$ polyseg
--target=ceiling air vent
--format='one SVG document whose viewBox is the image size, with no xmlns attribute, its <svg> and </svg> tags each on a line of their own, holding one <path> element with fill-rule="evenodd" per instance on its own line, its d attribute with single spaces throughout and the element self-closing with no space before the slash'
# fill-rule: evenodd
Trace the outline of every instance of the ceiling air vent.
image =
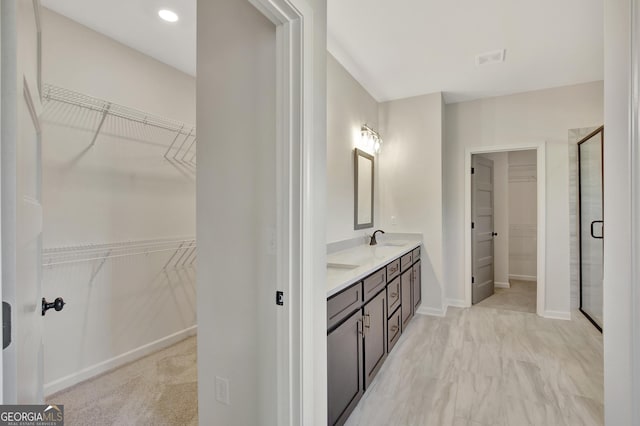
<svg viewBox="0 0 640 426">
<path fill-rule="evenodd" d="M 490 64 L 499 63 L 504 62 L 505 58 L 506 49 L 500 49 L 498 50 L 492 51 L 480 54 L 476 56 L 476 65 L 479 66 Z"/>
</svg>

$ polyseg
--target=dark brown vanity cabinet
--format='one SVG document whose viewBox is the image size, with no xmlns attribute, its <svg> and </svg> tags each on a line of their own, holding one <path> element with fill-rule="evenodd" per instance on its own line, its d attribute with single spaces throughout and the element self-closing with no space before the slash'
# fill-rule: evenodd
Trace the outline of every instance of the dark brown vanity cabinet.
<svg viewBox="0 0 640 426">
<path fill-rule="evenodd" d="M 359 401 L 364 391 L 363 364 L 362 311 L 358 310 L 343 323 L 328 334 L 327 339 L 328 396 L 328 415 L 329 425 L 343 425 Z"/>
<path fill-rule="evenodd" d="M 401 290 L 401 300 L 402 322 L 402 328 L 404 332 L 404 330 L 413 316 L 414 310 L 412 300 L 412 292 L 413 288 L 412 283 L 412 279 L 413 269 L 409 269 L 402 273 L 400 278 Z"/>
<path fill-rule="evenodd" d="M 412 267 L 412 284 L 413 292 L 412 296 L 413 314 L 415 314 L 421 302 L 421 263 L 419 259 Z"/>
<path fill-rule="evenodd" d="M 382 291 L 365 305 L 363 309 L 364 360 L 364 387 L 366 390 L 381 367 L 387 356 L 387 305 L 386 292 Z"/>
<path fill-rule="evenodd" d="M 382 366 L 388 354 L 397 343 L 409 322 L 413 317 L 421 301 L 421 277 L 420 248 L 417 248 L 392 261 L 363 279 L 329 298 L 327 302 L 327 322 L 328 414 L 329 426 L 343 425 Z"/>
</svg>

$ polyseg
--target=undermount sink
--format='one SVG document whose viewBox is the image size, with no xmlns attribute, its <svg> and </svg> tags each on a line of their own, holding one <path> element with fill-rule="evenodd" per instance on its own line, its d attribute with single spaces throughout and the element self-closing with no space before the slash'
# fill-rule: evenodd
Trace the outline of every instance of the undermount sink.
<svg viewBox="0 0 640 426">
<path fill-rule="evenodd" d="M 359 267 L 359 265 L 350 264 L 342 263 L 327 263 L 327 268 L 331 269 L 350 270 L 354 269 Z"/>
<path fill-rule="evenodd" d="M 406 245 L 408 243 L 406 242 L 393 242 L 389 241 L 391 242 L 382 242 L 377 245 L 383 247 L 385 246 L 394 247 L 402 247 Z"/>
</svg>

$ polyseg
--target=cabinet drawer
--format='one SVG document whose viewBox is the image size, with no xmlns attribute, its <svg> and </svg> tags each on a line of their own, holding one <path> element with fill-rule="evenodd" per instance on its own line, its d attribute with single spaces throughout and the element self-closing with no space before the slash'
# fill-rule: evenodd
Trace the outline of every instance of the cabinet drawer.
<svg viewBox="0 0 640 426">
<path fill-rule="evenodd" d="M 403 271 L 407 271 L 405 270 L 409 269 L 413 262 L 412 255 L 414 254 L 411 252 L 401 257 L 401 270 Z"/>
<path fill-rule="evenodd" d="M 414 262 L 420 259 L 420 256 L 421 250 L 419 246 L 418 248 L 414 249 L 412 253 L 412 259 Z"/>
<path fill-rule="evenodd" d="M 366 302 L 375 296 L 380 290 L 384 289 L 386 282 L 386 268 L 382 268 L 373 274 L 368 277 L 364 280 L 364 302 Z"/>
<path fill-rule="evenodd" d="M 388 310 L 389 315 L 395 311 L 398 306 L 400 306 L 401 301 L 400 278 L 398 277 L 391 282 L 387 286 L 387 303 L 388 307 L 387 312 Z"/>
<path fill-rule="evenodd" d="M 401 335 L 401 324 L 402 320 L 401 309 L 397 309 L 390 317 L 387 322 L 388 328 L 387 336 L 388 338 L 387 351 L 389 354 L 397 342 Z"/>
<path fill-rule="evenodd" d="M 387 281 L 389 281 L 393 279 L 400 274 L 400 259 L 396 259 L 390 263 L 386 266 Z"/>
<path fill-rule="evenodd" d="M 327 300 L 327 328 L 330 329 L 362 306 L 362 283 L 358 283 Z"/>
</svg>

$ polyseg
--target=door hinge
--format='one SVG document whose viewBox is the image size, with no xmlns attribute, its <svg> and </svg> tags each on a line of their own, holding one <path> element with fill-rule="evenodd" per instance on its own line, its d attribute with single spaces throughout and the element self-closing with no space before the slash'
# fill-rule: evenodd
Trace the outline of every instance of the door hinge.
<svg viewBox="0 0 640 426">
<path fill-rule="evenodd" d="M 471 174 L 474 174 L 475 173 L 475 169 L 473 166 L 471 169 Z"/>
<path fill-rule="evenodd" d="M 9 303 L 2 301 L 2 313 L 3 349 L 6 349 L 11 343 L 11 306 Z"/>
<path fill-rule="evenodd" d="M 472 276 L 472 284 L 475 283 L 475 277 Z"/>
<path fill-rule="evenodd" d="M 476 223 L 472 222 L 471 227 L 473 230 L 475 228 L 475 224 Z"/>
<path fill-rule="evenodd" d="M 276 304 L 280 306 L 282 306 L 284 303 L 284 295 L 283 291 L 277 291 L 276 294 Z"/>
</svg>

